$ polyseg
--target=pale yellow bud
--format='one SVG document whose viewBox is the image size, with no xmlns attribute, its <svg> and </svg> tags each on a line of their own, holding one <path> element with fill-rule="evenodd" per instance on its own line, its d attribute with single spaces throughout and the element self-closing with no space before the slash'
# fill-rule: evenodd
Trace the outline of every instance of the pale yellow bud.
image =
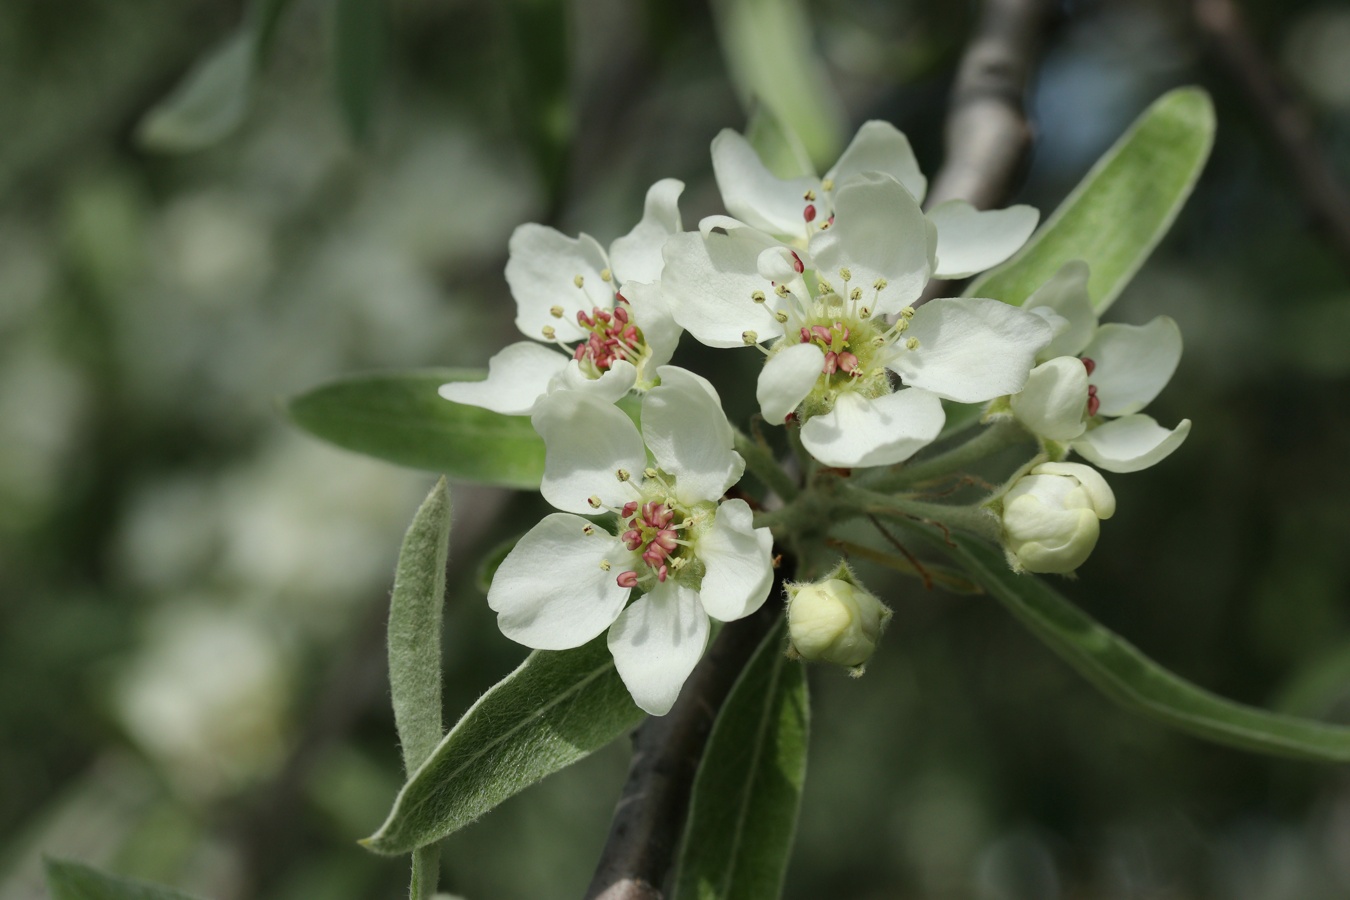
<svg viewBox="0 0 1350 900">
<path fill-rule="evenodd" d="M 804 659 L 828 662 L 855 669 L 863 665 L 873 653 L 891 613 L 875 596 L 858 586 L 840 578 L 829 578 L 818 582 L 802 585 L 789 592 L 788 622 L 791 648 Z"/>
</svg>

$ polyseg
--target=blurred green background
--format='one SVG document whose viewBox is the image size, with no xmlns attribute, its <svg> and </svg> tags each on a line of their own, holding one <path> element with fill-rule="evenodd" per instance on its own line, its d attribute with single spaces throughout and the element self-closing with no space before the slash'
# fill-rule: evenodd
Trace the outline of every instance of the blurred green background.
<svg viewBox="0 0 1350 900">
<path fill-rule="evenodd" d="M 402 778 L 383 672 L 383 619 L 399 537 L 433 478 L 323 447 L 286 424 L 276 400 L 346 372 L 385 366 L 480 365 L 515 333 L 502 271 L 510 230 L 529 220 L 612 239 L 637 220 L 646 186 L 661 176 L 685 179 L 685 226 L 719 209 L 706 149 L 716 131 L 746 122 L 717 26 L 775 1 L 687 4 L 672 0 L 394 1 L 363 22 L 357 0 L 296 0 L 285 9 L 239 127 L 198 153 L 148 150 L 140 122 L 248 13 L 231 0 L 19 2 L 0 4 L 0 900 L 42 897 L 41 854 L 75 858 L 222 900 L 405 897 L 406 861 L 374 858 L 353 843 L 380 823 Z M 1193 418 L 1189 443 L 1156 469 L 1111 479 L 1121 507 L 1068 596 L 1178 673 L 1238 700 L 1350 722 L 1350 417 L 1350 292 L 1344 266 L 1312 232 L 1284 166 L 1239 93 L 1205 53 L 1183 5 L 1157 0 L 1067 1 L 1030 101 L 1038 142 L 1020 199 L 1049 211 L 1138 112 L 1168 87 L 1197 82 L 1214 92 L 1220 125 L 1213 159 L 1174 231 L 1110 313 L 1119 322 L 1173 315 L 1187 340 L 1180 371 L 1150 412 L 1166 425 Z M 788 897 L 1014 900 L 1319 900 L 1350 895 L 1350 777 L 1335 767 L 1275 761 L 1201 743 L 1116 710 L 987 600 L 876 582 L 897 616 L 865 679 L 813 670 L 814 735 Z M 829 91 L 795 98 L 848 133 L 867 117 L 888 118 L 908 133 L 928 174 L 938 167 L 947 90 L 977 10 L 970 2 L 826 0 L 805 5 Z M 626 769 L 622 742 L 527 791 L 444 843 L 444 888 L 471 899 L 577 897 L 588 880 Z M 537 520 L 538 498 L 458 487 L 445 641 L 447 717 L 455 717 L 525 655 L 498 634 L 473 577 L 481 553 Z M 1350 165 L 1350 8 L 1341 2 L 1246 1 L 1261 42 L 1315 113 L 1321 138 L 1343 173 Z M 686 341 L 677 360 L 711 368 L 733 415 L 753 409 L 753 354 L 711 354 Z M 377 77 L 334 89 L 334 60 L 353 57 Z M 751 28 L 781 54 L 785 90 L 812 68 Z"/>
</svg>

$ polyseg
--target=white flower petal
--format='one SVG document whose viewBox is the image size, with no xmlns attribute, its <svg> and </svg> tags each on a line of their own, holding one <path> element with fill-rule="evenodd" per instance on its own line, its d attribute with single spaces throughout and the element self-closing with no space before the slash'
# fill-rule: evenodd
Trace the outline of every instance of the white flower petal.
<svg viewBox="0 0 1350 900">
<path fill-rule="evenodd" d="M 652 356 L 643 361 L 643 381 L 653 380 L 656 368 L 667 363 L 673 355 L 683 331 L 675 321 L 665 297 L 662 285 L 658 283 L 625 282 L 621 292 L 630 307 L 633 322 L 641 331 Z"/>
<path fill-rule="evenodd" d="M 1010 403 L 1014 415 L 1035 434 L 1055 441 L 1066 441 L 1078 437 L 1087 427 L 1088 378 L 1086 367 L 1077 357 L 1057 357 L 1038 366 L 1032 370 L 1022 391 L 1011 396 Z"/>
<path fill-rule="evenodd" d="M 765 362 L 757 383 L 757 399 L 766 422 L 780 426 L 812 389 L 822 373 L 825 355 L 819 346 L 813 343 L 796 343 L 777 351 Z"/>
<path fill-rule="evenodd" d="M 1068 476 L 1077 480 L 1081 489 L 1088 498 L 1094 511 L 1099 519 L 1106 520 L 1112 517 L 1116 509 L 1116 498 L 1105 478 L 1092 467 L 1077 463 L 1059 462 L 1046 462 L 1038 465 L 1031 470 L 1032 475 L 1049 475 Z"/>
<path fill-rule="evenodd" d="M 624 609 L 610 628 L 608 642 L 618 673 L 638 706 L 653 715 L 665 715 L 673 706 L 683 684 L 699 660 L 707 641 L 710 624 L 695 592 L 672 581 L 662 583 Z"/>
<path fill-rule="evenodd" d="M 812 417 L 801 428 L 802 443 L 815 458 L 826 465 L 851 468 L 894 464 L 903 461 L 936 439 L 945 421 L 945 414 L 938 396 L 920 389 L 904 389 L 869 401 L 852 392 L 842 393 L 829 413 Z"/>
<path fill-rule="evenodd" d="M 758 610 L 767 597 L 773 581 L 772 554 L 773 539 L 769 528 L 753 528 L 753 514 L 744 500 L 734 499 L 719 504 L 711 529 L 698 540 L 696 552 L 707 568 L 699 592 L 703 607 L 710 616 L 723 622 L 738 619 Z"/>
<path fill-rule="evenodd" d="M 536 407 L 530 420 L 544 441 L 546 449 L 545 470 L 540 489 L 545 499 L 558 509 L 585 514 L 597 512 L 587 501 L 592 497 L 599 497 L 603 507 L 615 507 L 635 498 L 634 488 L 618 480 L 617 473 L 621 469 L 638 479 L 646 466 L 646 456 L 641 437 L 631 419 L 615 406 L 587 393 L 563 390 L 549 393 Z"/>
<path fill-rule="evenodd" d="M 1090 381 L 1097 386 L 1101 415 L 1118 416 L 1136 412 L 1144 407 L 1160 393 L 1175 372 L 1182 352 L 1182 340 L 1179 327 L 1169 316 L 1159 316 L 1145 325 L 1137 326 L 1114 323 L 1102 326 L 1082 354 L 1095 362 L 1095 368 Z"/>
<path fill-rule="evenodd" d="M 579 391 L 605 403 L 613 403 L 625 396 L 633 387 L 636 381 L 637 371 L 632 364 L 622 360 L 617 361 L 597 378 L 592 378 L 584 372 L 575 360 L 569 360 L 564 368 L 552 378 L 549 388 L 550 392 L 557 390 Z"/>
<path fill-rule="evenodd" d="M 709 346 L 726 348 L 744 346 L 743 334 L 753 331 L 761 343 L 783 334 L 783 326 L 773 317 L 779 300 L 770 284 L 759 273 L 757 263 L 760 253 L 769 246 L 779 246 L 773 238 L 752 228 L 716 225 L 705 236 L 698 233 L 682 233 L 669 238 L 664 247 L 665 268 L 662 277 L 663 293 L 675 321 L 697 340 Z M 766 302 L 756 303 L 752 298 L 757 292 L 765 294 Z"/>
<path fill-rule="evenodd" d="M 593 308 L 610 309 L 613 305 L 613 283 L 602 281 L 601 272 L 609 266 L 602 247 L 590 236 L 583 234 L 574 239 L 546 226 L 531 223 L 517 227 L 509 242 L 509 258 L 505 272 L 507 281 L 517 305 L 516 326 L 528 337 L 544 340 L 544 328 L 552 328 L 563 341 L 574 341 L 586 335 L 575 319 L 578 311 L 590 313 Z M 563 315 L 555 318 L 550 311 L 555 307 L 562 307 Z M 578 275 L 582 280 L 582 287 L 575 285 Z"/>
<path fill-rule="evenodd" d="M 1191 423 L 1190 419 L 1182 420 L 1175 429 L 1168 431 L 1147 415 L 1133 414 L 1116 419 L 1088 431 L 1071 445 L 1073 450 L 1098 467 L 1114 473 L 1128 473 L 1148 468 L 1165 458 L 1178 448 L 1189 434 Z"/>
<path fill-rule="evenodd" d="M 488 593 L 488 606 L 498 613 L 499 628 L 509 638 L 532 648 L 554 650 L 578 647 L 602 633 L 619 615 L 631 590 L 617 585 L 617 573 L 626 569 L 633 555 L 616 537 L 575 515 L 557 513 L 547 516 L 522 537 L 496 571 Z"/>
<path fill-rule="evenodd" d="M 997 210 L 981 211 L 964 200 L 951 200 L 938 205 L 926 213 L 938 230 L 936 278 L 964 278 L 992 267 L 1006 260 L 1022 247 L 1035 228 L 1040 214 L 1034 207 L 1019 205 Z"/>
<path fill-rule="evenodd" d="M 625 236 L 617 239 L 610 246 L 611 267 L 621 286 L 631 281 L 652 282 L 659 280 L 663 264 L 661 249 L 667 237 L 681 231 L 681 219 L 678 207 L 678 200 L 684 188 L 684 183 L 676 179 L 662 179 L 649 188 L 645 199 L 643 219 Z"/>
<path fill-rule="evenodd" d="M 1089 267 L 1082 260 L 1074 260 L 1066 263 L 1025 301 L 1022 307 L 1029 310 L 1048 309 L 1058 316 L 1054 340 L 1041 352 L 1041 360 L 1062 356 L 1079 356 L 1096 333 L 1098 318 L 1088 293 Z"/>
<path fill-rule="evenodd" d="M 643 398 L 641 418 L 643 437 L 659 468 L 675 477 L 674 493 L 680 502 L 690 504 L 719 498 L 729 486 L 738 481 L 744 469 L 744 461 L 733 448 L 734 436 L 715 390 L 705 378 L 675 366 L 663 366 L 657 371 L 662 382 Z"/>
<path fill-rule="evenodd" d="M 888 174 L 905 187 L 917 202 L 921 203 L 926 193 L 927 181 L 921 172 L 907 137 L 887 121 L 871 120 L 862 125 L 849 145 L 825 178 L 834 181 L 837 186 L 852 176 L 872 172 Z"/>
<path fill-rule="evenodd" d="M 910 386 L 924 388 L 946 399 L 965 403 L 980 402 L 1022 390 L 1037 354 L 1049 342 L 1053 330 L 1040 316 L 995 300 L 974 298 L 946 298 L 931 301 L 916 311 L 905 334 L 895 344 L 898 353 L 886 364 Z M 903 349 L 910 338 L 919 341 L 915 350 Z"/>
<path fill-rule="evenodd" d="M 852 285 L 862 288 L 864 303 L 877 315 L 895 313 L 919 297 L 931 274 L 933 249 L 929 225 L 916 201 L 900 183 L 887 175 L 866 175 L 853 178 L 838 188 L 835 195 L 835 222 L 828 230 L 816 232 L 811 241 L 810 250 L 819 278 L 846 294 L 840 269 L 849 268 Z M 880 278 L 887 285 L 878 293 L 874 287 Z"/>
<path fill-rule="evenodd" d="M 566 368 L 570 361 L 562 353 L 538 343 L 524 341 L 506 346 L 489 360 L 487 379 L 476 382 L 451 382 L 440 386 L 438 393 L 447 400 L 488 409 L 506 415 L 528 415 L 537 399 L 548 391 L 551 379 Z"/>
<path fill-rule="evenodd" d="M 726 128 L 712 141 L 711 150 L 714 175 L 725 206 L 729 213 L 753 227 L 778 236 L 801 238 L 806 232 L 805 209 L 807 202 L 804 198 L 805 192 L 819 188 L 819 182 L 813 178 L 799 178 L 785 181 L 776 177 L 767 169 L 754 149 L 743 136 Z"/>
</svg>

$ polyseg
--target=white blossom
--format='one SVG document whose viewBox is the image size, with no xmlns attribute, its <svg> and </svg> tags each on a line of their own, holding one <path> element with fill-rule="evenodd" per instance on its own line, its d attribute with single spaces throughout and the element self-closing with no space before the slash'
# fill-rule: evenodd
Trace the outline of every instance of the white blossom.
<svg viewBox="0 0 1350 900">
<path fill-rule="evenodd" d="M 588 392 L 558 390 L 536 408 L 531 420 L 546 444 L 546 463 L 541 492 L 561 512 L 549 515 L 522 538 L 496 571 L 487 599 L 505 636 L 531 647 L 556 650 L 580 646 L 609 628 L 608 641 L 618 671 L 638 705 L 655 716 L 667 713 L 702 652 L 709 632 L 709 616 L 725 622 L 746 616 L 763 605 L 773 580 L 770 530 L 753 527 L 750 507 L 741 499 L 719 499 L 741 476 L 745 463 L 733 447 L 733 434 L 714 388 L 699 375 L 669 365 L 659 368 L 660 384 L 642 397 L 641 432 L 621 410 Z M 613 512 L 619 521 L 614 534 L 581 516 Z M 642 594 L 629 605 L 634 590 Z"/>
<path fill-rule="evenodd" d="M 940 399 L 973 403 L 1020 390 L 1039 350 L 1051 339 L 1052 331 L 1043 318 L 992 299 L 941 298 L 916 309 L 912 307 L 935 269 L 940 240 L 933 222 L 925 217 L 912 192 L 890 174 L 858 174 L 830 191 L 831 227 L 813 232 L 805 246 L 793 246 L 728 216 L 704 219 L 699 232 L 676 235 L 666 242 L 663 283 L 675 320 L 701 342 L 718 348 L 771 343 L 756 389 L 764 418 L 777 425 L 794 413 L 802 423 L 803 444 L 820 461 L 833 466 L 872 466 L 900 462 L 936 438 L 945 420 Z M 895 391 L 891 373 L 899 377 L 905 386 Z"/>
<path fill-rule="evenodd" d="M 510 241 L 506 278 L 517 306 L 516 325 L 531 340 L 508 345 L 489 361 L 486 381 L 448 383 L 439 389 L 445 399 L 513 415 L 530 414 L 537 399 L 559 388 L 592 392 L 611 403 L 635 388 L 650 388 L 657 368 L 669 361 L 681 334 L 664 301 L 659 281 L 663 263 L 660 249 L 666 238 L 682 229 L 677 201 L 685 185 L 674 178 L 655 183 L 647 192 L 643 218 L 628 234 L 612 242 L 608 253 L 588 234 L 572 238 L 546 226 L 530 223 L 517 228 Z"/>
<path fill-rule="evenodd" d="M 1027 308 L 1045 318 L 1056 330 L 1056 336 L 1040 356 L 1041 363 L 1032 371 L 1023 390 L 1009 399 L 1013 414 L 1035 433 L 1050 440 L 1064 442 L 1091 463 L 1110 472 L 1125 473 L 1149 467 L 1172 453 L 1187 437 L 1192 423 L 1187 418 L 1170 431 L 1140 411 L 1163 390 L 1179 363 L 1182 347 L 1180 329 L 1170 317 L 1160 316 L 1141 326 L 1113 323 L 1100 326 L 1087 292 L 1088 268 L 1084 262 L 1070 262 L 1027 300 Z"/>
</svg>

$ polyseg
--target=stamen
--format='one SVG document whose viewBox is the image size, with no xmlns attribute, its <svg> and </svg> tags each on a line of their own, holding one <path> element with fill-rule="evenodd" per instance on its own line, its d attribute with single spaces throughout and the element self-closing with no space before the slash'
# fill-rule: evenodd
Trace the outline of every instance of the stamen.
<svg viewBox="0 0 1350 900">
<path fill-rule="evenodd" d="M 905 320 L 912 319 L 915 314 L 915 309 L 911 306 L 905 306 L 900 312 L 900 314 Z"/>
<path fill-rule="evenodd" d="M 872 314 L 870 307 L 864 306 L 859 308 L 858 314 L 861 319 L 868 319 Z"/>
<path fill-rule="evenodd" d="M 1095 370 L 1096 364 L 1093 359 L 1086 357 L 1080 357 L 1081 360 L 1085 368 L 1088 375 L 1091 376 Z"/>
<path fill-rule="evenodd" d="M 826 178 L 822 182 L 822 187 L 824 191 L 829 192 L 833 191 L 834 187 L 833 179 Z"/>
<path fill-rule="evenodd" d="M 814 202 L 816 199 L 816 193 L 812 190 L 808 189 L 803 195 L 803 199 L 808 202 Z"/>
<path fill-rule="evenodd" d="M 804 273 L 804 265 L 802 261 L 795 251 L 789 251 L 793 259 L 794 270 L 799 274 Z"/>
<path fill-rule="evenodd" d="M 742 341 L 747 345 L 758 345 L 758 337 L 757 332 L 750 330 L 742 332 Z"/>
<path fill-rule="evenodd" d="M 873 286 L 875 290 L 880 291 L 886 288 L 888 282 L 883 278 L 879 278 L 875 281 Z"/>
<path fill-rule="evenodd" d="M 552 341 L 556 339 L 556 330 L 551 326 L 546 325 L 541 330 L 543 337 L 547 340 Z"/>
<path fill-rule="evenodd" d="M 561 319 L 564 314 L 564 308 L 558 305 L 555 305 L 550 308 L 550 314 L 555 318 Z"/>
<path fill-rule="evenodd" d="M 584 283 L 584 277 L 580 274 L 574 275 L 573 282 L 575 287 L 579 289 L 583 287 Z"/>
<path fill-rule="evenodd" d="M 621 482 L 627 482 L 631 478 L 630 474 L 626 469 L 621 468 L 616 471 L 617 480 Z"/>
<path fill-rule="evenodd" d="M 911 337 L 907 339 L 906 344 L 907 349 L 912 350 L 916 350 L 920 345 L 918 338 Z"/>
<path fill-rule="evenodd" d="M 774 315 L 775 319 L 780 323 L 785 323 L 788 321 L 789 317 L 787 313 L 782 311 L 777 311 Z"/>
<path fill-rule="evenodd" d="M 603 281 L 609 283 L 612 279 L 612 272 L 608 267 L 600 271 L 600 276 Z"/>
<path fill-rule="evenodd" d="M 594 534 L 596 530 L 594 525 L 589 523 L 582 527 L 583 535 L 590 536 Z"/>
<path fill-rule="evenodd" d="M 858 301 L 862 299 L 862 289 L 854 287 L 850 294 L 850 300 L 854 301 Z"/>
<path fill-rule="evenodd" d="M 812 222 L 816 218 L 817 212 L 816 207 L 812 204 L 808 204 L 803 211 L 804 220 L 808 223 Z"/>
<path fill-rule="evenodd" d="M 851 270 L 847 267 L 841 267 L 839 271 L 842 280 L 846 283 L 851 280 Z"/>
<path fill-rule="evenodd" d="M 616 579 L 617 584 L 621 587 L 632 589 L 638 585 L 639 577 L 636 571 L 629 570 L 619 574 Z"/>
<path fill-rule="evenodd" d="M 751 298 L 753 302 L 760 304 L 764 303 L 766 299 L 764 292 L 760 290 L 757 290 L 751 293 Z"/>
<path fill-rule="evenodd" d="M 606 559 L 602 559 L 599 564 L 599 567 L 604 571 L 610 571 L 612 567 L 611 563 Z"/>
<path fill-rule="evenodd" d="M 790 292 L 785 284 L 778 284 L 775 289 L 775 293 L 780 297 L 786 298 Z"/>
<path fill-rule="evenodd" d="M 599 509 L 603 505 L 601 500 L 597 495 L 588 496 L 587 502 L 589 506 L 595 509 Z"/>
</svg>

